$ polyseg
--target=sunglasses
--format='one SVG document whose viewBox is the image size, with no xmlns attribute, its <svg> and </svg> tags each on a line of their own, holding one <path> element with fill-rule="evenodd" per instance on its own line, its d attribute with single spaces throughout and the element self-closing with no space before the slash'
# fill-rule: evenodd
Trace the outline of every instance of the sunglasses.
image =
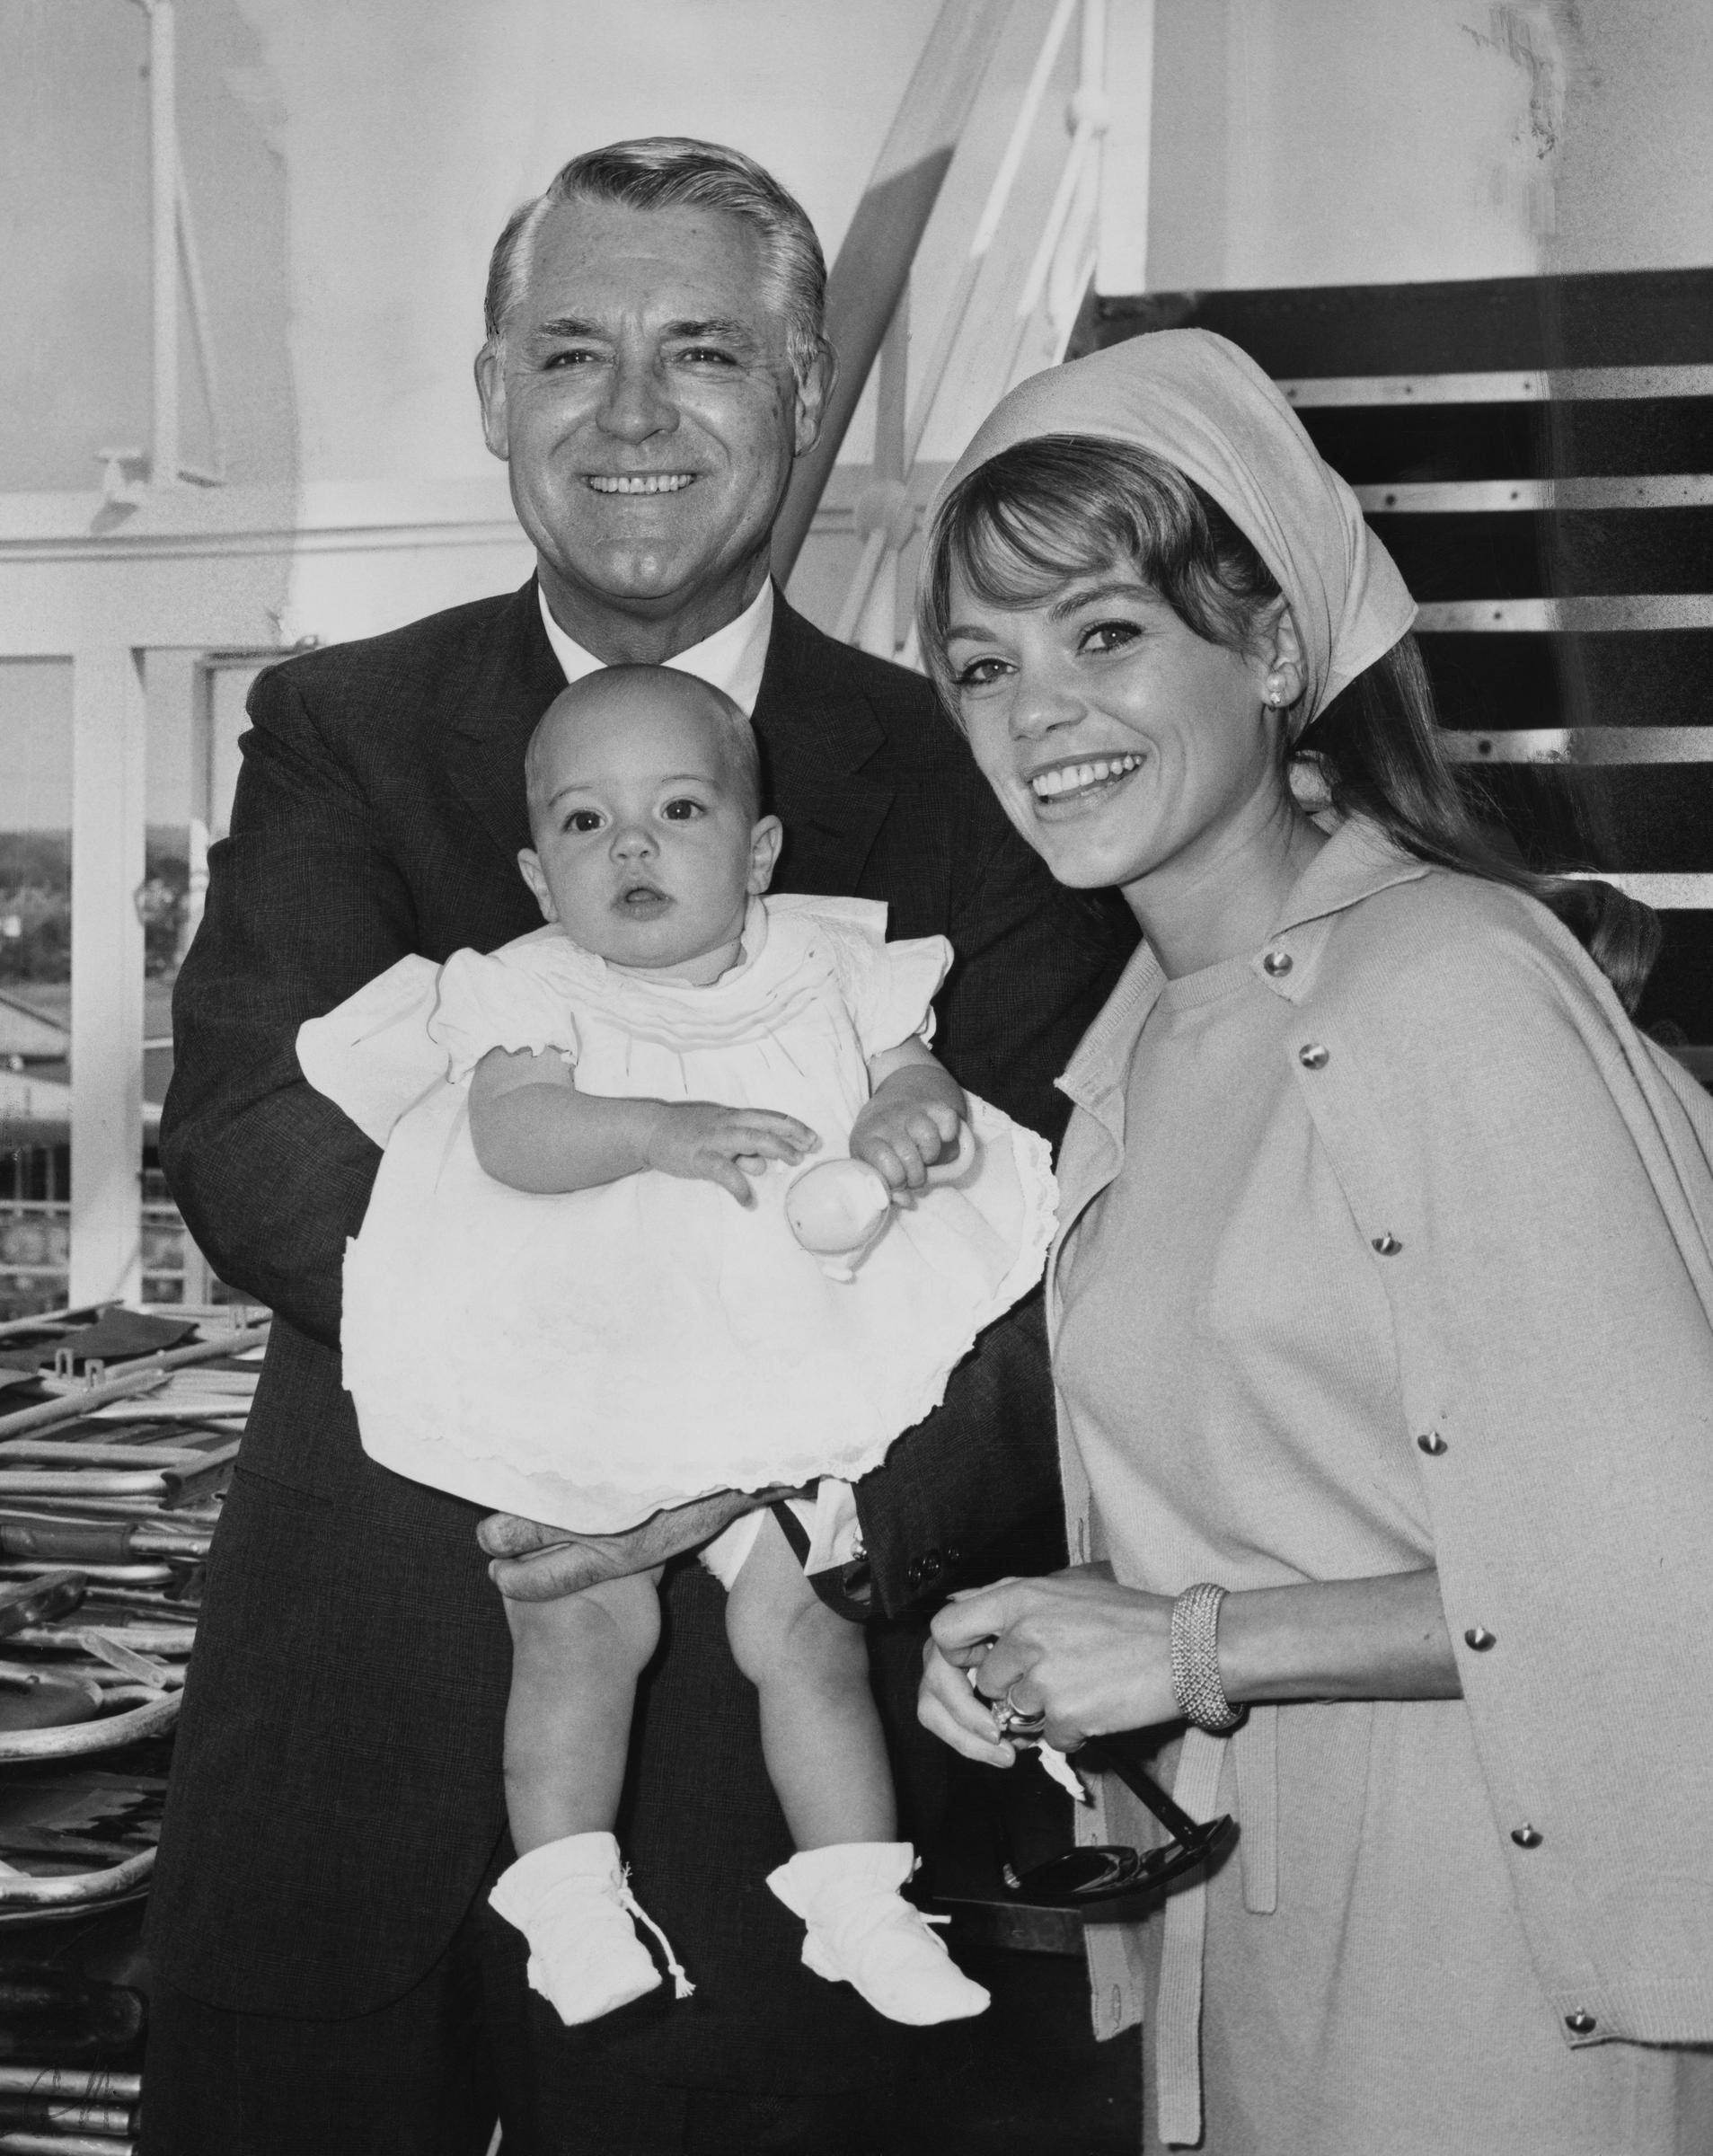
<svg viewBox="0 0 1713 2156">
<path fill-rule="evenodd" d="M 1008 1862 L 1002 1867 L 1002 1881 L 1013 1899 L 1036 1905 L 1079 1906 L 1151 1893 L 1216 1860 L 1236 1839 L 1237 1821 L 1229 1814 L 1197 1823 L 1169 1797 L 1143 1769 L 1145 1732 L 1126 1731 L 1085 1739 L 1074 1755 L 1078 1768 L 1115 1773 L 1172 1837 L 1165 1845 L 1145 1851 L 1120 1845 L 1082 1846 L 1019 1873 Z"/>
</svg>

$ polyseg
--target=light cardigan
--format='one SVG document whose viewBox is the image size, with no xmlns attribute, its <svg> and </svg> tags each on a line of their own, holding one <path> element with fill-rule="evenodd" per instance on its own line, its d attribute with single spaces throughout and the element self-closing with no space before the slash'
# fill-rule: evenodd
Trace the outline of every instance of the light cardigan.
<svg viewBox="0 0 1713 2156">
<path fill-rule="evenodd" d="M 1603 974 L 1547 910 L 1515 890 L 1424 866 L 1355 820 L 1334 833 L 1252 963 L 1258 978 L 1298 1013 L 1285 1052 L 1389 1301 L 1403 1398 L 1434 1534 L 1441 1592 L 1503 1854 L 1535 1970 L 1568 2043 L 1713 2041 L 1713 1102 L 1679 1066 L 1636 1032 Z M 1059 1324 L 1058 1258 L 1080 1217 L 1121 1165 L 1127 1065 L 1164 977 L 1144 945 L 1059 1082 L 1076 1107 L 1059 1163 L 1062 1224 L 1047 1279 L 1049 1328 Z M 1088 1929 L 1097 2034 L 1108 2037 L 1140 2017 L 1136 1957 L 1114 1924 Z M 1091 1554 L 1089 1489 L 1060 1407 L 1060 1443 L 1073 1555 Z M 1161 2015 L 1199 2010 L 1199 1928 L 1193 1972 L 1162 1970 Z M 1196 1756 L 1220 1745 L 1192 1734 L 1179 1772 L 1180 1795 L 1200 1798 L 1218 1771 Z M 1114 1838 L 1100 1804 L 1086 1838 Z M 1195 1991 L 1171 2008 L 1168 1980 Z"/>
</svg>

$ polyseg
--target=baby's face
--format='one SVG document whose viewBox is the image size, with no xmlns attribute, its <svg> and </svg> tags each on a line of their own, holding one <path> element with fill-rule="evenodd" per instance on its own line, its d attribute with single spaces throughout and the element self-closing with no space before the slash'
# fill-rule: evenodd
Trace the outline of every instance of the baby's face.
<svg viewBox="0 0 1713 2156">
<path fill-rule="evenodd" d="M 634 683 L 599 698 L 557 709 L 535 746 L 532 773 L 534 847 L 519 862 L 549 921 L 556 921 L 580 947 L 620 965 L 696 977 L 698 963 L 734 944 L 741 934 L 748 896 L 765 888 L 778 842 L 775 818 L 752 825 L 748 803 L 735 788 L 719 717 L 690 689 L 640 690 Z"/>
</svg>

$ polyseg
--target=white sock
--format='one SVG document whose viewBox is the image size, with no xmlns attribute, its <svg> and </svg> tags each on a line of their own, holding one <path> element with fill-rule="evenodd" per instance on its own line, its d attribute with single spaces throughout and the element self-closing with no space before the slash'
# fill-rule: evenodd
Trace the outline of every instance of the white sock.
<svg viewBox="0 0 1713 2156">
<path fill-rule="evenodd" d="M 978 2014 L 989 2005 L 989 1993 L 958 1969 L 928 1920 L 897 1892 L 915 1869 L 914 1851 L 909 1843 L 845 1843 L 799 1853 L 766 1879 L 771 1891 L 807 1923 L 804 1965 L 830 1981 L 848 1981 L 876 2010 L 900 2023 L 927 2025 Z"/>
<path fill-rule="evenodd" d="M 596 2019 L 658 1987 L 662 1976 L 637 1934 L 631 1919 L 638 1918 L 660 1940 L 680 1999 L 693 1990 L 659 1930 L 640 1907 L 630 1889 L 613 1834 L 602 1832 L 570 1836 L 541 1846 L 516 1860 L 496 1883 L 489 1897 L 493 1907 L 525 1935 L 531 1950 L 526 1974 L 529 1985 L 551 2002 L 568 2027 Z"/>
</svg>

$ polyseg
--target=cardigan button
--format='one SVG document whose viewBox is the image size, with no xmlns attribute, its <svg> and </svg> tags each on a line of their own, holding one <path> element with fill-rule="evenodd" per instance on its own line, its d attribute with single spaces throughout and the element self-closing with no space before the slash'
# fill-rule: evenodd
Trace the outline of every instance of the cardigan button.
<svg viewBox="0 0 1713 2156">
<path fill-rule="evenodd" d="M 1517 1846 L 1525 1850 L 1532 1850 L 1540 1846 L 1544 1839 L 1540 1832 L 1531 1824 L 1527 1823 L 1511 1831 L 1511 1838 Z"/>
<path fill-rule="evenodd" d="M 1584 2036 L 1593 2034 L 1597 2025 L 1595 2017 L 1583 2010 L 1570 2013 L 1565 2017 L 1565 2025 L 1574 2035 Z"/>
<path fill-rule="evenodd" d="M 1418 1436 L 1416 1441 L 1419 1450 L 1429 1457 L 1438 1457 L 1447 1450 L 1447 1442 L 1437 1430 L 1427 1432 Z"/>
<path fill-rule="evenodd" d="M 1306 1068 L 1312 1071 L 1318 1071 L 1325 1067 L 1329 1061 L 1329 1050 L 1322 1044 L 1312 1043 L 1303 1046 L 1299 1051 L 1299 1061 Z"/>
<path fill-rule="evenodd" d="M 1372 1248 L 1381 1256 L 1389 1257 L 1400 1254 L 1404 1247 L 1400 1241 L 1389 1232 L 1372 1240 Z"/>
<path fill-rule="evenodd" d="M 1267 951 L 1262 959 L 1263 971 L 1271 977 L 1279 978 L 1291 972 L 1294 962 L 1290 954 L 1281 949 Z"/>
<path fill-rule="evenodd" d="M 1497 1644 L 1497 1636 L 1482 1625 L 1478 1624 L 1466 1630 L 1464 1637 L 1467 1645 L 1473 1650 L 1479 1652 L 1488 1651 Z"/>
</svg>

